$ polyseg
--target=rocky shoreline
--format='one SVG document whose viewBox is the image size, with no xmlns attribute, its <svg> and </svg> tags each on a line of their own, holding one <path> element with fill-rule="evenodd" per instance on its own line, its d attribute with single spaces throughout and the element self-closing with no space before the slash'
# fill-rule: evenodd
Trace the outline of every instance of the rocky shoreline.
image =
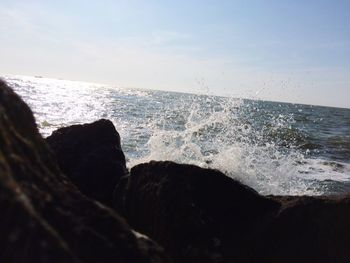
<svg viewBox="0 0 350 263">
<path fill-rule="evenodd" d="M 140 164 L 127 170 L 118 132 L 109 120 L 100 120 L 90 124 L 76 125 L 59 129 L 44 140 L 39 133 L 31 110 L 5 83 L 0 81 L 0 206 L 1 210 L 0 229 L 0 262 L 175 262 L 204 262 L 212 263 L 229 262 L 350 262 L 350 195 L 314 197 L 304 196 L 262 196 L 252 189 L 228 177 L 219 171 L 165 161 Z"/>
</svg>

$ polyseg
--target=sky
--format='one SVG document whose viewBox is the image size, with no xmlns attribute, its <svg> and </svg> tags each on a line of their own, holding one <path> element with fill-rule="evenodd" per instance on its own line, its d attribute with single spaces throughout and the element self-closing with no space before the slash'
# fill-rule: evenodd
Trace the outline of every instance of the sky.
<svg viewBox="0 0 350 263">
<path fill-rule="evenodd" d="M 71 0 L 50 1 L 42 0 L 0 0 L 0 75 L 13 74 L 39 76 L 109 84 L 121 87 L 178 91 L 270 100 L 350 108 L 350 1 L 344 0 L 206 0 L 171 1 L 167 0 L 124 0 L 105 1 Z"/>
</svg>

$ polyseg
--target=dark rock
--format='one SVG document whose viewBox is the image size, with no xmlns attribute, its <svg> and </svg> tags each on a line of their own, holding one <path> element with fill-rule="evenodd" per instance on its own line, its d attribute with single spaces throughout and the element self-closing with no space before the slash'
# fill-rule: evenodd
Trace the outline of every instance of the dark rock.
<svg viewBox="0 0 350 263">
<path fill-rule="evenodd" d="M 128 262 L 132 263 L 139 262 L 167 262 L 161 248 L 150 241 L 146 244 L 143 239 L 137 238 L 133 232 L 122 218 L 109 209 L 83 195 L 79 191 L 59 169 L 51 152 L 43 139 L 39 134 L 31 111 L 25 103 L 4 83 L 0 81 L 0 234 L 0 262 Z"/>
<path fill-rule="evenodd" d="M 189 165 L 182 165 L 169 162 L 151 162 L 133 167 L 129 176 L 122 179 L 115 191 L 115 204 L 117 208 L 128 220 L 131 226 L 158 241 L 177 262 L 350 262 L 350 195 L 334 197 L 330 196 L 318 197 L 296 196 L 276 196 L 262 197 L 251 189 L 227 177 L 218 171 L 205 169 Z"/>
<path fill-rule="evenodd" d="M 335 197 L 326 196 L 322 197 L 293 196 L 289 197 L 271 197 L 284 205 L 271 223 L 269 223 L 255 240 L 256 253 L 252 256 L 252 262 L 346 262 L 350 262 L 350 252 L 349 248 L 350 240 L 350 197 L 348 195 Z"/>
<path fill-rule="evenodd" d="M 215 170 L 205 169 L 190 165 L 182 165 L 170 162 L 152 162 L 139 165 L 131 169 L 130 176 L 124 177 L 116 189 L 115 194 L 115 204 L 117 208 L 127 219 L 131 226 L 158 241 L 177 262 L 229 262 L 246 258 L 251 251 L 249 244 L 253 235 L 260 231 L 259 227 L 279 208 L 279 203 L 259 195 L 253 190 Z"/>
<path fill-rule="evenodd" d="M 55 153 L 61 169 L 84 194 L 105 204 L 111 205 L 113 191 L 120 177 L 125 175 L 127 172 L 124 155 L 121 148 L 119 135 L 111 121 L 102 119 L 91 124 L 75 125 L 59 129 L 53 132 L 52 135 L 45 139 Z"/>
</svg>

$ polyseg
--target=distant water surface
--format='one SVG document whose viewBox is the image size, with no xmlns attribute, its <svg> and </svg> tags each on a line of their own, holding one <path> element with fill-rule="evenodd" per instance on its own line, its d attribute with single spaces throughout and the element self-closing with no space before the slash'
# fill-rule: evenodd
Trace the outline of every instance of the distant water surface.
<svg viewBox="0 0 350 263">
<path fill-rule="evenodd" d="M 350 191 L 350 110 L 337 108 L 235 99 L 230 98 L 159 91 L 127 89 L 95 84 L 43 78 L 16 76 L 3 77 L 33 109 L 41 133 L 45 136 L 50 135 L 53 130 L 68 125 L 91 122 L 101 118 L 106 118 L 112 120 L 121 136 L 123 149 L 125 153 L 130 167 L 138 163 L 154 160 L 169 160 L 219 169 L 229 176 L 249 185 L 263 194 L 299 195 L 304 194 L 315 195 L 344 193 Z"/>
</svg>

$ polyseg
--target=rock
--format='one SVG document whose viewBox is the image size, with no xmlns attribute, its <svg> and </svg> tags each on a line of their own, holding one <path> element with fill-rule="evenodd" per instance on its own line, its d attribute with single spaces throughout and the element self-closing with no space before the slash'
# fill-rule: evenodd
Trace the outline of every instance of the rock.
<svg viewBox="0 0 350 263">
<path fill-rule="evenodd" d="M 132 168 L 129 176 L 123 178 L 115 190 L 115 206 L 127 219 L 130 225 L 137 230 L 146 234 L 161 244 L 170 255 L 178 262 L 350 262 L 350 253 L 348 245 L 350 241 L 350 195 L 314 197 L 302 196 L 276 196 L 262 197 L 251 189 L 227 177 L 218 171 L 200 168 L 195 166 L 177 164 L 170 162 L 150 162 Z"/>
<path fill-rule="evenodd" d="M 329 196 L 317 197 L 298 196 L 284 197 L 271 197 L 283 204 L 279 212 L 276 216 L 255 239 L 255 254 L 252 255 L 251 262 L 346 262 L 350 262 L 350 252 L 349 248 L 350 240 L 350 199 L 349 195 L 334 197 Z"/>
<path fill-rule="evenodd" d="M 178 262 L 232 262 L 244 259 L 251 250 L 249 243 L 260 227 L 279 207 L 279 203 L 259 195 L 253 190 L 215 170 L 205 169 L 190 165 L 183 165 L 170 162 L 153 162 L 137 165 L 131 169 L 129 176 L 122 179 L 115 192 L 115 206 L 127 219 L 130 225 L 137 230 L 146 234 L 161 244 L 170 255 Z"/>
<path fill-rule="evenodd" d="M 51 136 L 47 137 L 46 140 L 57 157 L 60 168 L 84 194 L 105 204 L 111 206 L 113 191 L 120 177 L 124 176 L 127 172 L 124 153 L 121 148 L 120 137 L 112 122 L 108 120 L 102 119 L 91 124 L 75 125 L 59 129 L 53 132 Z"/>
<path fill-rule="evenodd" d="M 123 219 L 111 210 L 81 194 L 78 190 L 60 170 L 50 150 L 38 132 L 31 110 L 6 84 L 0 81 L 0 209 L 1 213 L 0 222 L 0 262 L 39 262 L 122 262 L 126 263 L 143 262 L 153 263 L 168 262 L 161 248 L 149 241 L 153 245 L 149 245 L 136 236 Z"/>
</svg>

